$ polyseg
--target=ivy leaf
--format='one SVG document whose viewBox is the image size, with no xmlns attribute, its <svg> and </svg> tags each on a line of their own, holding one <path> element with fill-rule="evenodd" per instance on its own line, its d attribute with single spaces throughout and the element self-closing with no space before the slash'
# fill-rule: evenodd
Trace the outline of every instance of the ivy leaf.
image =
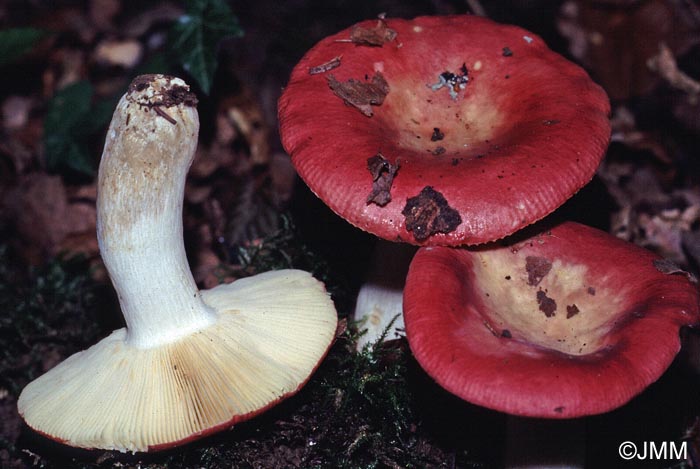
<svg viewBox="0 0 700 469">
<path fill-rule="evenodd" d="M 41 39 L 46 36 L 47 32 L 34 28 L 11 28 L 0 30 L 0 67 L 11 63 L 33 48 L 36 43 Z"/>
<path fill-rule="evenodd" d="M 88 81 L 81 81 L 65 87 L 56 93 L 49 103 L 44 123 L 44 144 L 47 169 L 52 172 L 74 171 L 80 174 L 93 176 L 95 172 L 95 160 L 91 155 L 89 142 L 91 136 L 104 127 L 111 117 L 111 113 L 116 104 L 108 100 L 92 105 L 93 87 Z"/>
<path fill-rule="evenodd" d="M 188 0 L 187 5 L 187 13 L 179 18 L 172 28 L 171 33 L 170 49 L 178 62 L 196 81 L 204 93 L 209 94 L 217 64 L 216 55 L 220 41 L 226 37 L 232 36 L 239 37 L 243 35 L 243 31 L 239 25 L 237 18 L 224 0 Z"/>
</svg>

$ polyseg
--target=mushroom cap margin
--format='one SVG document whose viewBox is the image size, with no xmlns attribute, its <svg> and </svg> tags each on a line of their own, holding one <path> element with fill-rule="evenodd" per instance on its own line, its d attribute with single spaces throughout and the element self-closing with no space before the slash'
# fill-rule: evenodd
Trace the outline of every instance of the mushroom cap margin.
<svg viewBox="0 0 700 469">
<path fill-rule="evenodd" d="M 406 333 L 413 353 L 426 372 L 448 391 L 472 403 L 515 415 L 544 418 L 570 418 L 603 413 L 623 405 L 660 377 L 680 350 L 679 328 L 700 322 L 698 289 L 683 275 L 670 275 L 659 272 L 653 264 L 657 255 L 587 226 L 567 222 L 537 236 L 515 244 L 485 247 L 481 249 L 421 248 L 412 262 L 407 279 L 404 298 Z M 474 271 L 475 264 L 494 266 L 500 255 L 517 257 L 519 262 L 509 271 L 514 277 L 507 279 L 499 272 L 499 280 L 511 285 L 518 270 L 524 267 L 524 256 L 531 255 L 563 259 L 572 263 L 585 264 L 590 282 L 577 284 L 591 299 L 591 304 L 620 296 L 620 302 L 590 330 L 599 342 L 589 353 L 573 354 L 532 343 L 508 323 L 508 313 L 497 316 L 485 306 L 497 293 L 492 284 L 481 284 Z M 564 273 L 558 274 L 556 261 L 549 275 L 570 278 Z M 561 303 L 558 314 L 567 315 Z M 587 314 L 584 307 L 578 316 Z"/>
</svg>

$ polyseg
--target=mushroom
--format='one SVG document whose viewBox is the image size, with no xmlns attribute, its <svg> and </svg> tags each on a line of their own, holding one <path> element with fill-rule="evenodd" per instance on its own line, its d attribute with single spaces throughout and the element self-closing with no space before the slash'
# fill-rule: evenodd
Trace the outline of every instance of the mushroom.
<svg viewBox="0 0 700 469">
<path fill-rule="evenodd" d="M 679 327 L 699 324 L 699 293 L 686 276 L 664 274 L 658 268 L 658 257 L 650 252 L 600 231 L 572 222 L 566 222 L 528 237 L 474 249 L 421 248 L 410 265 L 404 293 L 404 311 L 407 336 L 412 352 L 425 371 L 450 392 L 472 403 L 518 416 L 565 419 L 607 412 L 624 404 L 661 376 L 680 349 Z"/>
<path fill-rule="evenodd" d="M 539 37 L 523 29 L 470 15 L 365 21 L 322 40 L 305 55 L 293 71 L 278 105 L 281 139 L 301 178 L 333 211 L 353 225 L 389 241 L 423 245 L 469 245 L 493 241 L 519 230 L 552 212 L 590 180 L 604 153 L 610 138 L 609 103 L 604 91 L 579 67 L 548 49 Z M 368 311 L 362 300 L 356 310 L 356 320 Z M 376 310 L 393 311 L 401 304 L 389 303 Z M 377 337 L 382 330 L 370 328 L 368 336 Z M 392 317 L 375 321 L 382 326 Z M 386 275 L 373 273 L 369 277 L 382 277 Z"/>
<path fill-rule="evenodd" d="M 659 270 L 659 258 L 650 252 L 585 225 L 567 222 L 530 236 L 520 233 L 503 242 L 470 249 L 427 247 L 419 249 L 410 266 L 404 293 L 405 327 L 411 350 L 423 369 L 445 389 L 469 402 L 507 413 L 506 467 L 531 468 L 584 468 L 582 440 L 586 432 L 579 417 L 606 412 L 624 404 L 661 376 L 680 349 L 679 328 L 700 322 L 699 293 L 685 276 L 665 274 Z"/>
<path fill-rule="evenodd" d="M 165 449 L 215 432 L 260 413 L 300 389 L 326 353 L 334 337 L 337 319 L 335 309 L 323 285 L 304 271 L 283 270 L 264 273 L 204 291 L 198 290 L 187 263 L 183 241 L 182 208 L 186 173 L 194 157 L 199 127 L 195 96 L 181 79 L 160 75 L 137 76 L 119 102 L 108 131 L 98 179 L 98 238 L 102 256 L 117 293 L 127 327 L 117 330 L 87 350 L 75 354 L 25 387 L 18 400 L 18 411 L 31 428 L 48 437 L 71 446 L 136 452 Z"/>
<path fill-rule="evenodd" d="M 353 316 L 358 323 L 357 328 L 364 332 L 358 336 L 356 346 L 357 350 L 361 350 L 366 346 L 372 346 L 379 340 L 390 340 L 405 336 L 402 309 L 404 283 L 410 262 L 416 251 L 416 247 L 411 245 L 388 242 L 380 239 L 376 243 L 370 263 L 367 276 L 358 293 Z"/>
<path fill-rule="evenodd" d="M 590 79 L 584 70 L 548 49 L 539 37 L 521 28 L 499 24 L 483 18 L 465 15 L 378 20 L 396 34 L 378 47 L 346 42 L 360 31 L 380 27 L 366 21 L 322 40 L 305 55 L 294 69 L 278 104 L 281 140 L 301 178 L 332 210 L 352 224 L 385 239 L 420 245 L 469 245 L 497 240 L 551 213 L 591 179 L 604 153 L 610 138 L 609 103 L 604 91 Z M 318 66 L 340 57 L 334 67 L 317 74 Z"/>
</svg>

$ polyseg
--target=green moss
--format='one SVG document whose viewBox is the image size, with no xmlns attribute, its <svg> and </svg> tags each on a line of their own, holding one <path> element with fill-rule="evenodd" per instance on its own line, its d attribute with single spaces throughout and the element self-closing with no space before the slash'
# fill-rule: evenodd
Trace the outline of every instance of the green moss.
<svg viewBox="0 0 700 469">
<path fill-rule="evenodd" d="M 78 258 L 57 258 L 40 267 L 27 270 L 17 267 L 7 247 L 0 245 L 0 310 L 4 312 L 0 317 L 0 385 L 16 396 L 24 385 L 41 374 L 57 360 L 94 342 L 99 333 L 99 327 L 95 317 L 96 285 L 90 278 L 85 260 Z"/>
<path fill-rule="evenodd" d="M 446 461 L 459 460 L 457 467 L 484 467 L 473 464 L 466 449 L 446 450 L 423 423 L 427 412 L 423 407 L 425 378 L 413 360 L 405 340 L 397 340 L 356 351 L 357 330 L 342 320 L 336 342 L 307 385 L 296 395 L 261 415 L 232 429 L 166 452 L 132 455 L 106 451 L 79 451 L 48 442 L 27 431 L 21 439 L 0 440 L 0 462 L 17 461 L 19 465 L 64 468 L 140 467 L 145 469 L 190 467 L 231 468 L 303 467 L 310 468 L 446 467 Z M 23 385 L 65 357 L 94 343 L 114 327 L 105 324 L 97 285 L 89 277 L 86 264 L 79 259 L 57 259 L 40 268 L 24 274 L 10 269 L 6 250 L 0 250 L 0 306 L 10 313 L 0 320 L 1 349 L 0 368 L 1 383 L 16 397 Z M 280 231 L 253 245 L 240 250 L 240 265 L 227 267 L 228 273 L 240 277 L 275 268 L 304 268 L 323 280 L 336 297 L 351 298 L 340 277 L 331 273 L 323 259 L 307 247 L 299 237 L 292 221 L 287 216 Z M 435 393 L 436 385 L 428 382 L 429 393 Z M 343 305 L 340 316 L 347 315 L 348 307 Z M 109 297 L 113 308 L 117 299 Z"/>
<path fill-rule="evenodd" d="M 305 270 L 324 283 L 331 294 L 342 317 L 354 300 L 347 281 L 342 273 L 334 272 L 324 258 L 312 249 L 304 242 L 291 214 L 285 213 L 280 216 L 279 229 L 256 242 L 250 244 L 237 246 L 235 253 L 236 265 L 221 264 L 217 273 L 221 282 L 228 277 L 238 278 L 272 270 L 287 269 L 291 268 Z"/>
</svg>

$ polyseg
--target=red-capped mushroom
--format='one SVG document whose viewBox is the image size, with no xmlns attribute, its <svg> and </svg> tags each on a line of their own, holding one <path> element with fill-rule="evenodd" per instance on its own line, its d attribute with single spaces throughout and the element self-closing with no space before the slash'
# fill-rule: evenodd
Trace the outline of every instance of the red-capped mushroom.
<svg viewBox="0 0 700 469">
<path fill-rule="evenodd" d="M 307 53 L 294 70 L 278 105 L 282 141 L 302 179 L 330 208 L 352 224 L 385 239 L 423 245 L 456 245 L 484 243 L 506 236 L 550 213 L 590 180 L 609 142 L 608 99 L 581 68 L 549 50 L 538 36 L 517 27 L 498 24 L 486 19 L 467 15 L 367 21 L 322 40 Z"/>
<path fill-rule="evenodd" d="M 404 294 L 404 307 L 407 335 L 412 351 L 421 365 L 442 387 L 470 402 L 515 415 L 551 418 L 569 418 L 606 412 L 624 404 L 661 376 L 680 349 L 679 327 L 697 324 L 700 319 L 698 289 L 686 276 L 664 273 L 658 257 L 648 251 L 589 227 L 568 222 L 526 239 L 472 250 L 431 247 L 419 249 L 410 267 Z"/>
</svg>

